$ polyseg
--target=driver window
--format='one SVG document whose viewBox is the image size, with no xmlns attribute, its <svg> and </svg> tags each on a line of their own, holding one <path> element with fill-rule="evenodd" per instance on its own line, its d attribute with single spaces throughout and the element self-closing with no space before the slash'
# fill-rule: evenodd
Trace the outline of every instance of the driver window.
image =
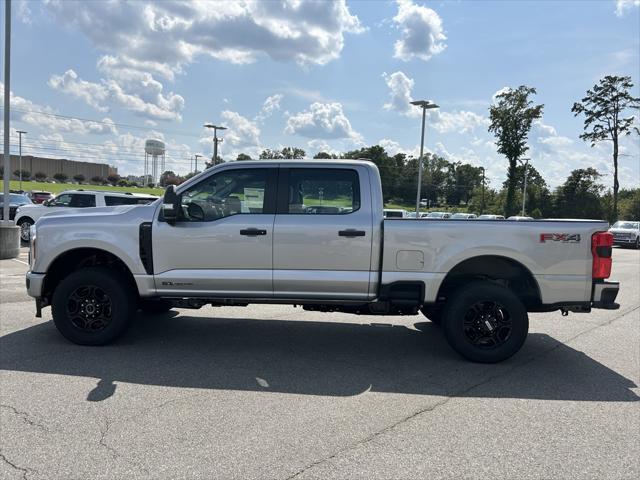
<svg viewBox="0 0 640 480">
<path fill-rule="evenodd" d="M 221 172 L 206 179 L 189 189 L 181 195 L 181 206 L 180 213 L 182 221 L 213 221 L 229 216 L 241 214 L 258 214 L 263 213 L 268 170 L 267 168 L 259 169 L 240 169 Z"/>
</svg>

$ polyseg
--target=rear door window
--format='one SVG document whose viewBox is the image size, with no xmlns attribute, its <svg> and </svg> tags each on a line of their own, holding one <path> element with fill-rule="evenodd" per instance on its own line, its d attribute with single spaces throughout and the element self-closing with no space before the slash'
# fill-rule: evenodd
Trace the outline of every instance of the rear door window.
<svg viewBox="0 0 640 480">
<path fill-rule="evenodd" d="M 293 169 L 289 170 L 288 195 L 288 200 L 285 213 L 294 214 L 325 215 L 338 215 L 352 213 L 360 208 L 360 195 L 358 174 L 355 170 L 345 169 L 327 169 L 306 168 L 302 169 Z"/>
</svg>

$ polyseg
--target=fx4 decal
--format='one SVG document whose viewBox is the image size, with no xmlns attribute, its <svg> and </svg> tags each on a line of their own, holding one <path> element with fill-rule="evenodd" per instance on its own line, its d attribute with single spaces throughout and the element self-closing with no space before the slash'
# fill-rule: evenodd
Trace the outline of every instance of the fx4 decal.
<svg viewBox="0 0 640 480">
<path fill-rule="evenodd" d="M 581 238 L 580 234 L 558 233 L 541 233 L 540 236 L 540 242 L 545 243 L 550 241 L 554 242 L 571 243 L 580 243 Z"/>
</svg>

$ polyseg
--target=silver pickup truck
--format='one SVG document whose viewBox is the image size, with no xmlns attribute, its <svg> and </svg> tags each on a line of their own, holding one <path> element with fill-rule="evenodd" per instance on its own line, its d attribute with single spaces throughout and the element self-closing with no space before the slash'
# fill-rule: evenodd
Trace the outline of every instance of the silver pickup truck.
<svg viewBox="0 0 640 480">
<path fill-rule="evenodd" d="M 36 299 L 37 314 L 51 304 L 54 323 L 65 338 L 82 345 L 107 344 L 123 333 L 136 311 L 161 312 L 174 308 L 272 303 L 301 305 L 308 310 L 373 315 L 415 315 L 419 312 L 442 327 L 449 344 L 464 357 L 477 362 L 498 362 L 518 352 L 528 334 L 528 312 L 554 311 L 588 312 L 593 308 L 615 309 L 619 284 L 605 280 L 610 276 L 612 236 L 603 221 L 525 221 L 521 222 L 400 219 L 384 220 L 380 175 L 375 165 L 367 161 L 305 161 L 228 162 L 203 172 L 177 188 L 169 186 L 163 198 L 150 205 L 101 208 L 81 214 L 49 215 L 39 220 L 31 231 L 30 269 L 26 281 L 29 294 Z"/>
</svg>

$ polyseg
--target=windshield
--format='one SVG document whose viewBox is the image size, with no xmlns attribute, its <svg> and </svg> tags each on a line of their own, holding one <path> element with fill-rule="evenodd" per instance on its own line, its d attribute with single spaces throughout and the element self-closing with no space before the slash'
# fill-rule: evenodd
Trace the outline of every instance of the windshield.
<svg viewBox="0 0 640 480">
<path fill-rule="evenodd" d="M 443 215 L 443 213 L 439 212 L 432 212 L 427 215 L 427 218 L 441 218 Z"/>
<path fill-rule="evenodd" d="M 469 214 L 460 213 L 456 213 L 451 216 L 452 219 L 466 219 L 468 215 Z"/>
<path fill-rule="evenodd" d="M 614 224 L 612 228 L 627 229 L 638 229 L 640 224 L 639 222 L 618 221 Z"/>
<path fill-rule="evenodd" d="M 21 205 L 26 204 L 32 203 L 30 199 L 27 196 L 19 194 L 10 194 L 10 203 Z M 4 202 L 4 194 L 0 194 L 0 202 Z"/>
</svg>

